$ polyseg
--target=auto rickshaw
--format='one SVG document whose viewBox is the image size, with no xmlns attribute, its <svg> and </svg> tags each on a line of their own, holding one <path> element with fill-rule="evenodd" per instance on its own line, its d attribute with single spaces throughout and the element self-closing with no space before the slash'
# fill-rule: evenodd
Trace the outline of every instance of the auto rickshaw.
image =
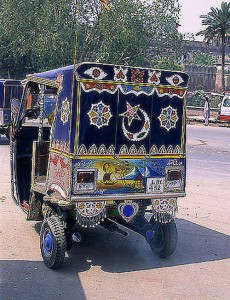
<svg viewBox="0 0 230 300">
<path fill-rule="evenodd" d="M 27 214 L 27 219 L 41 221 L 40 242 L 41 253 L 46 266 L 52 269 L 60 267 L 64 260 L 66 250 L 70 249 L 73 241 L 80 241 L 79 227 L 94 227 L 100 225 L 112 232 L 116 231 L 126 235 L 125 227 L 130 229 L 143 236 L 155 254 L 163 258 L 170 256 L 176 250 L 177 238 L 177 230 L 174 218 L 177 208 L 177 198 L 185 196 L 186 166 L 186 107 L 185 98 L 189 76 L 182 72 L 95 63 L 81 63 L 45 72 L 28 75 L 17 119 L 13 125 L 11 144 L 11 174 L 12 194 L 15 201 Z"/>
<path fill-rule="evenodd" d="M 11 138 L 10 137 L 10 132 L 9 132 L 12 119 L 17 113 L 22 94 L 23 88 L 20 81 L 19 80 L 5 79 L 0 79 L 0 134 L 6 135 L 7 139 Z"/>
</svg>

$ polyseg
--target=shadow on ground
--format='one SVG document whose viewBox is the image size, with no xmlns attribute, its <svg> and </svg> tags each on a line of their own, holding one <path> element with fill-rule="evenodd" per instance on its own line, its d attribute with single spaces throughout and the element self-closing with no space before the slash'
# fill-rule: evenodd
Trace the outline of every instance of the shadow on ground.
<svg viewBox="0 0 230 300">
<path fill-rule="evenodd" d="M 0 145 L 9 145 L 10 143 L 10 142 L 5 136 L 1 136 L 0 134 Z"/>
<path fill-rule="evenodd" d="M 182 219 L 176 219 L 178 230 L 178 244 L 175 253 L 170 257 L 166 259 L 160 259 L 154 255 L 143 237 L 133 232 L 129 232 L 129 237 L 124 237 L 117 233 L 111 233 L 100 227 L 93 229 L 81 229 L 82 239 L 81 243 L 77 244 L 75 243 L 69 252 L 62 269 L 63 273 L 87 271 L 92 266 L 98 266 L 106 272 L 127 272 L 182 265 L 221 260 L 230 258 L 230 236 L 218 232 L 210 229 Z"/>
<path fill-rule="evenodd" d="M 86 300 L 86 298 L 78 274 L 67 274 L 62 272 L 62 270 L 57 271 L 46 268 L 43 262 L 33 261 L 4 260 L 6 261 L 0 261 L 1 279 L 0 300 L 26 300 L 30 299 L 57 300 L 69 299 Z"/>
<path fill-rule="evenodd" d="M 9 299 L 40 299 L 40 294 L 45 299 L 72 299 L 85 300 L 86 298 L 79 276 L 81 272 L 89 270 L 93 266 L 98 266 L 104 271 L 110 273 L 120 273 L 169 267 L 190 264 L 222 260 L 230 258 L 230 236 L 215 231 L 182 219 L 176 219 L 179 236 L 177 250 L 169 259 L 160 259 L 153 255 L 148 245 L 142 237 L 132 232 L 128 237 L 124 237 L 116 233 L 111 233 L 100 227 L 93 229 L 81 229 L 81 233 L 83 238 L 81 243 L 73 245 L 72 249 L 69 251 L 62 268 L 58 270 L 51 270 L 46 267 L 43 262 L 33 261 L 25 261 L 9 260 L 0 262 L 1 276 L 2 281 L 1 286 L 2 294 L 0 298 L 4 300 Z M 41 223 L 37 223 L 35 227 L 38 232 Z"/>
</svg>

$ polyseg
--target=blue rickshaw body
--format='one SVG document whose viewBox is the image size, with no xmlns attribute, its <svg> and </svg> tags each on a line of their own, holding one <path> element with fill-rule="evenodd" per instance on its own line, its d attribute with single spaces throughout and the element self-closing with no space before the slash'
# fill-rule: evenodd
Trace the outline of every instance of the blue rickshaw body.
<svg viewBox="0 0 230 300">
<path fill-rule="evenodd" d="M 176 244 L 169 241 L 170 237 L 154 240 L 155 234 L 168 234 L 172 231 L 176 234 L 175 224 L 173 218 L 177 209 L 177 198 L 185 196 L 186 178 L 186 94 L 188 83 L 188 74 L 181 72 L 96 63 L 82 63 L 49 71 L 28 75 L 14 132 L 12 173 L 16 194 L 16 202 L 28 211 L 28 219 L 44 219 L 44 233 L 42 243 L 47 244 L 47 231 L 51 235 L 50 221 L 46 219 L 51 215 L 56 215 L 67 220 L 73 219 L 78 226 L 93 227 L 99 224 L 107 228 L 118 230 L 117 223 L 125 226 L 143 235 L 153 249 L 160 240 L 164 243 L 158 246 L 160 256 L 165 257 L 173 253 Z M 46 248 L 42 245 L 44 262 L 48 261 Z M 150 210 L 153 216 L 149 222 L 145 217 L 145 213 Z"/>
</svg>

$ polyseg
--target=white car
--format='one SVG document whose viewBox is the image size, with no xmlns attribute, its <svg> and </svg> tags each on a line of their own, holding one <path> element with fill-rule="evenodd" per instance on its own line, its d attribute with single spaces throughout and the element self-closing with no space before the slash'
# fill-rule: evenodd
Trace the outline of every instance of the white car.
<svg viewBox="0 0 230 300">
<path fill-rule="evenodd" d="M 230 94 L 226 94 L 228 95 L 225 95 L 222 101 L 219 106 L 220 108 L 219 115 L 220 121 L 223 121 L 230 122 Z"/>
</svg>

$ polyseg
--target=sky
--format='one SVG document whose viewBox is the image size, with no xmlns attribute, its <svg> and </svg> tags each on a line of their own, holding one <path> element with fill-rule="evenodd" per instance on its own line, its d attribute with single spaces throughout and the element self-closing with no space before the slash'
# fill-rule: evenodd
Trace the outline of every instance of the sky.
<svg viewBox="0 0 230 300">
<path fill-rule="evenodd" d="M 211 7 L 218 8 L 216 7 L 220 8 L 222 2 L 228 0 L 179 0 L 179 2 L 181 6 L 181 14 L 179 31 L 182 33 L 196 33 L 204 29 L 205 29 L 205 27 L 201 25 L 201 23 L 202 19 L 200 19 L 200 15 L 209 13 Z M 196 37 L 196 40 L 202 40 L 202 37 Z"/>
</svg>

